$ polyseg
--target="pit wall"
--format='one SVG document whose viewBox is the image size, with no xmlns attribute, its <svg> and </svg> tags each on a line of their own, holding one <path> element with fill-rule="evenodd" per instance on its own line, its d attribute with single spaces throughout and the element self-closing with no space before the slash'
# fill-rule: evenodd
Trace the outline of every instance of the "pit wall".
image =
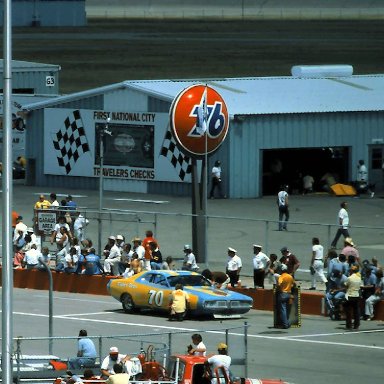
<svg viewBox="0 0 384 384">
<path fill-rule="evenodd" d="M 59 273 L 52 271 L 53 283 L 53 290 L 59 292 L 81 293 L 85 294 L 102 295 L 108 296 L 107 285 L 112 277 L 99 275 L 89 276 L 73 274 Z M 37 270 L 32 270 L 16 269 L 14 272 L 14 278 L 13 287 L 18 288 L 44 290 L 49 290 L 49 280 L 46 272 Z M 253 298 L 253 309 L 260 310 L 273 311 L 273 291 L 269 289 L 236 288 L 236 291 Z M 310 315 L 325 315 L 324 295 L 319 292 L 305 292 L 301 291 L 301 314 Z M 384 300 L 382 300 L 375 306 L 375 320 L 380 320 L 384 321 Z M 0 280 L 1 282 L 2 275 L 0 275 Z"/>
</svg>

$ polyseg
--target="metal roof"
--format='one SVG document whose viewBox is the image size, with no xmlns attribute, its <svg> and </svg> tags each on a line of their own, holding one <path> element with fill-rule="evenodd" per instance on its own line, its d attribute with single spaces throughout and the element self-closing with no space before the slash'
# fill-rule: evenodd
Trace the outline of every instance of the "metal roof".
<svg viewBox="0 0 384 384">
<path fill-rule="evenodd" d="M 167 101 L 171 102 L 180 91 L 194 84 L 199 83 L 210 85 L 218 91 L 226 102 L 230 115 L 301 113 L 369 111 L 384 111 L 384 75 L 377 75 L 357 75 L 345 77 L 312 78 L 284 77 L 225 78 L 221 79 L 169 80 L 147 80 L 127 81 L 56 98 L 50 101 L 25 105 L 24 109 L 32 110 L 51 106 L 124 88 L 136 90 Z"/>
<path fill-rule="evenodd" d="M 60 65 L 32 62 L 24 61 L 12 60 L 12 71 L 15 72 L 20 72 L 45 71 L 51 70 L 57 71 L 61 69 Z M 4 60 L 0 58 L 0 72 L 2 72 L 4 67 Z"/>
</svg>

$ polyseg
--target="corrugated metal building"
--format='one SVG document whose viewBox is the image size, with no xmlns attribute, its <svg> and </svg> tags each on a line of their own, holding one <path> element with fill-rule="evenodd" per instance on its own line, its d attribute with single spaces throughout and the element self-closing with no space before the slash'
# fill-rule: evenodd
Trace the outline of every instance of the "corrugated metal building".
<svg viewBox="0 0 384 384">
<path fill-rule="evenodd" d="M 42 27 L 53 26 L 82 26 L 86 25 L 85 0 L 12 0 L 12 26 L 21 26 L 25 27 L 30 26 Z M 2 10 L 4 6 L 4 1 L 0 0 Z M 0 20 L 0 25 L 3 26 L 3 16 Z"/>
<path fill-rule="evenodd" d="M 25 118 L 24 113 L 21 109 L 21 105 L 46 100 L 59 95 L 59 72 L 61 68 L 57 65 L 45 64 L 12 60 L 12 106 L 13 128 L 13 159 L 25 155 Z M 0 143 L 2 143 L 2 136 L 3 92 L 3 68 L 4 62 L 1 58 L 0 63 Z M 0 144 L 0 156 L 2 156 L 2 147 Z"/>
<path fill-rule="evenodd" d="M 221 159 L 227 195 L 232 198 L 249 198 L 276 193 L 281 183 L 289 183 L 291 188 L 300 190 L 303 176 L 309 174 L 314 177 L 316 190 L 322 190 L 330 176 L 343 184 L 355 179 L 358 159 L 364 159 L 367 165 L 371 182 L 375 183 L 378 190 L 383 190 L 384 128 L 384 75 L 379 75 L 310 78 L 288 77 L 221 79 L 204 81 L 218 91 L 226 102 L 231 118 L 228 136 L 217 152 L 210 157 L 210 167 L 216 159 Z M 98 184 L 97 161 L 97 125 L 107 124 L 107 116 L 111 116 L 110 124 L 120 131 L 114 144 L 120 157 L 107 160 L 111 165 L 105 179 L 105 189 L 149 193 L 190 194 L 189 177 L 182 182 L 173 176 L 174 170 L 161 159 L 159 154 L 168 121 L 167 115 L 173 99 L 183 89 L 199 81 L 129 81 L 57 98 L 52 101 L 36 103 L 23 106 L 29 111 L 28 124 L 32 132 L 38 132 L 28 139 L 27 154 L 31 167 L 27 183 L 42 186 L 77 188 L 96 188 Z M 66 173 L 46 164 L 56 163 L 57 154 L 46 147 L 52 146 L 48 137 L 53 134 L 46 129 L 56 120 L 63 121 L 75 110 L 79 110 L 88 137 L 89 151 L 83 158 L 89 157 L 88 162 L 79 161 Z M 124 163 L 134 145 L 134 133 L 126 135 L 124 129 L 133 130 L 154 131 L 152 162 L 143 167 L 144 171 L 154 169 L 151 177 L 136 177 L 129 164 Z M 153 113 L 153 122 L 148 125 L 144 117 Z M 61 128 L 55 128 L 55 135 Z"/>
<path fill-rule="evenodd" d="M 57 96 L 59 93 L 59 72 L 61 68 L 59 65 L 47 64 L 14 60 L 12 60 L 12 84 L 13 94 L 24 94 L 33 95 L 37 94 L 42 95 L 53 95 Z M 0 58 L 0 71 L 1 75 L 0 82 L 0 93 L 3 93 L 3 72 L 4 60 Z"/>
</svg>

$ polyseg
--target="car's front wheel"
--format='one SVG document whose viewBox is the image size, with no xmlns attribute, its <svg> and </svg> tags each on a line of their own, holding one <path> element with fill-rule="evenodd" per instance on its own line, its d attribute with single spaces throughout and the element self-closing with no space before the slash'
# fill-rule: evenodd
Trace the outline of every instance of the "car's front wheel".
<svg viewBox="0 0 384 384">
<path fill-rule="evenodd" d="M 131 295 L 127 293 L 125 293 L 121 298 L 121 300 L 122 306 L 125 312 L 128 313 L 136 312 L 139 310 L 136 308 Z"/>
</svg>

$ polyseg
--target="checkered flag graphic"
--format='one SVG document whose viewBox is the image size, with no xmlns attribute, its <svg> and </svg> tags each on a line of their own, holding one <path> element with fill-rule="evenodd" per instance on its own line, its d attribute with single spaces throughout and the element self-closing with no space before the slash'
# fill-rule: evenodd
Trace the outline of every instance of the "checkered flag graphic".
<svg viewBox="0 0 384 384">
<path fill-rule="evenodd" d="M 82 119 L 79 110 L 74 110 L 64 121 L 63 127 L 58 132 L 53 135 L 53 144 L 57 154 L 58 165 L 63 168 L 68 175 L 77 161 L 82 154 L 90 151 L 88 141 L 85 132 Z"/>
<path fill-rule="evenodd" d="M 172 134 L 170 130 L 168 129 L 165 136 L 161 150 L 160 154 L 165 157 L 169 159 L 171 163 L 174 167 L 177 172 L 180 179 L 183 180 L 187 174 L 191 173 L 192 165 L 192 159 L 188 156 L 184 155 L 178 148 Z"/>
</svg>

